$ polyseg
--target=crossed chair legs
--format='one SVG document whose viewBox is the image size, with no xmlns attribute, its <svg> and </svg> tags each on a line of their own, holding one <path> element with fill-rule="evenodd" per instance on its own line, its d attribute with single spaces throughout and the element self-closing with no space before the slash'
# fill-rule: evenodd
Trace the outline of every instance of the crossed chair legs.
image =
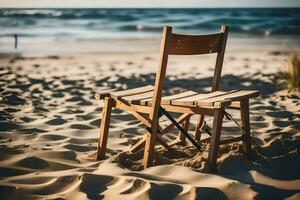
<svg viewBox="0 0 300 200">
<path fill-rule="evenodd" d="M 224 108 L 215 109 L 213 117 L 213 122 L 212 133 L 210 141 L 209 153 L 208 158 L 208 162 L 211 172 L 217 172 L 217 166 L 216 164 L 219 145 L 242 140 L 243 142 L 243 149 L 247 156 L 251 156 L 251 141 L 250 132 L 249 109 L 249 99 L 240 101 L 240 106 L 242 129 L 242 135 L 237 138 L 229 139 L 226 141 L 220 141 L 221 129 L 224 116 L 225 110 Z M 100 127 L 100 134 L 98 142 L 97 160 L 105 159 L 105 154 L 111 114 L 111 112 L 114 102 L 114 100 L 110 98 L 105 98 L 101 122 Z M 184 135 L 180 133 L 179 139 L 169 144 L 164 143 L 159 136 L 157 141 L 161 143 L 164 147 L 170 150 L 170 145 L 179 144 L 186 145 L 186 139 Z M 204 115 L 200 115 L 199 121 L 196 127 L 195 135 L 195 139 L 199 142 L 201 138 L 201 134 L 204 123 Z M 182 124 L 182 126 L 186 131 L 188 130 L 189 122 L 191 115 L 183 114 L 176 121 Z M 139 141 L 131 150 L 133 152 L 143 147 L 145 140 L 145 138 Z M 174 124 L 171 124 L 161 131 L 161 134 L 165 133 L 173 127 L 174 127 Z M 143 119 L 140 114 L 132 113 L 136 118 Z"/>
</svg>

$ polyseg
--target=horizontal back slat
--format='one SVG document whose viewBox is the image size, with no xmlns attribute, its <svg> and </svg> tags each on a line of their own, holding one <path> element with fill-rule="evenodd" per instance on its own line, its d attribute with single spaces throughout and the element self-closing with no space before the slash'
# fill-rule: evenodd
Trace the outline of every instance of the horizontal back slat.
<svg viewBox="0 0 300 200">
<path fill-rule="evenodd" d="M 217 33 L 219 34 L 203 35 L 188 35 L 172 34 L 171 37 L 170 46 L 168 52 L 168 54 L 173 55 L 192 55 L 203 54 L 216 53 L 220 51 L 221 46 L 223 38 L 223 33 Z"/>
</svg>

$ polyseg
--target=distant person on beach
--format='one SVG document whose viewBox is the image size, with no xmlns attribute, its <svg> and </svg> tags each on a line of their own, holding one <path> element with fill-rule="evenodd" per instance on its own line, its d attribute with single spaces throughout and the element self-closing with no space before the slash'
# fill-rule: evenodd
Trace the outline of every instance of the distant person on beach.
<svg viewBox="0 0 300 200">
<path fill-rule="evenodd" d="M 14 34 L 15 43 L 14 47 L 15 45 L 15 49 L 17 49 L 18 43 L 18 38 L 17 34 Z"/>
</svg>

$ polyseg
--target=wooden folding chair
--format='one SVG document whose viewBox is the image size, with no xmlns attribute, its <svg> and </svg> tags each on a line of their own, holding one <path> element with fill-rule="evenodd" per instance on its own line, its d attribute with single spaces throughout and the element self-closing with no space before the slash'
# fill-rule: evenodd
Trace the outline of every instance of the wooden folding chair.
<svg viewBox="0 0 300 200">
<path fill-rule="evenodd" d="M 258 91 L 238 91 L 236 90 L 227 92 L 219 91 L 219 85 L 228 32 L 228 26 L 222 26 L 220 33 L 208 35 L 181 35 L 172 33 L 172 27 L 164 27 L 162 37 L 160 53 L 160 59 L 155 80 L 155 86 L 150 85 L 143 87 L 108 93 L 96 94 L 96 99 L 104 99 L 104 106 L 100 128 L 100 133 L 98 146 L 97 159 L 104 159 L 106 149 L 110 120 L 111 109 L 114 107 L 120 109 L 126 110 L 143 123 L 146 127 L 147 132 L 144 138 L 131 147 L 130 151 L 134 152 L 144 147 L 144 156 L 143 161 L 144 169 L 152 165 L 154 148 L 155 144 L 159 143 L 169 150 L 171 150 L 171 145 L 180 143 L 184 145 L 187 137 L 199 150 L 199 143 L 201 135 L 201 130 L 204 126 L 204 115 L 213 116 L 213 124 L 210 142 L 208 161 L 211 171 L 216 171 L 216 164 L 218 149 L 219 145 L 231 142 L 243 141 L 243 149 L 248 156 L 251 152 L 251 144 L 249 114 L 249 98 L 260 96 Z M 163 88 L 167 65 L 169 55 L 189 55 L 210 54 L 217 53 L 216 61 L 212 86 L 212 92 L 205 94 L 200 94 L 193 91 L 189 91 L 169 96 L 162 97 Z M 220 137 L 224 113 L 228 118 L 232 117 L 225 112 L 225 107 L 234 106 L 240 109 L 242 122 L 241 131 L 242 133 L 240 137 L 220 141 Z M 181 131 L 179 139 L 168 145 L 162 138 L 162 135 L 168 131 L 175 126 Z M 188 134 L 189 118 L 195 114 L 201 115 L 197 125 L 195 135 L 195 140 Z M 166 115 L 170 119 L 172 123 L 163 129 L 159 125 L 159 119 L 162 114 Z M 168 112 L 182 113 L 176 120 Z"/>
</svg>

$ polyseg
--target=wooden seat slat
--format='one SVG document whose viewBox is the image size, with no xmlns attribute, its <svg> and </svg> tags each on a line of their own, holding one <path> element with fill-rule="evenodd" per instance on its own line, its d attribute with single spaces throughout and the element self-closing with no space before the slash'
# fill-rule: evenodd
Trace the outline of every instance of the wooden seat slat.
<svg viewBox="0 0 300 200">
<path fill-rule="evenodd" d="M 110 93 L 111 97 L 119 99 L 117 98 L 119 98 L 132 95 L 135 95 L 147 92 L 152 91 L 154 90 L 154 86 L 150 85 L 147 85 L 147 86 L 135 88 L 134 89 L 130 89 L 126 90 L 118 91 Z"/>
<path fill-rule="evenodd" d="M 222 95 L 215 97 L 208 98 L 200 100 L 197 100 L 197 101 L 196 105 L 199 106 L 203 105 L 206 103 L 208 104 L 220 101 L 223 101 L 228 99 L 232 101 L 236 101 L 244 99 L 247 99 L 259 96 L 259 92 L 257 91 L 246 90 L 242 90 L 240 91 L 236 91 L 232 93 Z"/>
<path fill-rule="evenodd" d="M 239 91 L 235 90 L 226 92 L 222 91 L 215 91 L 210 93 L 204 94 L 200 94 L 196 92 L 192 91 L 188 91 L 177 94 L 166 96 L 162 98 L 161 105 L 169 105 L 191 107 L 213 107 L 216 102 L 219 104 L 225 101 L 237 101 L 251 98 L 259 96 L 259 92 L 254 90 L 241 90 Z M 110 95 L 112 97 L 120 100 L 121 99 L 133 104 L 141 105 L 146 106 L 151 106 L 153 94 L 153 88 L 152 84 L 147 86 L 126 90 L 114 92 L 111 92 Z"/>
<path fill-rule="evenodd" d="M 187 91 L 185 92 L 173 95 L 163 97 L 161 103 L 165 105 L 167 105 L 171 104 L 171 101 L 177 99 L 188 97 L 195 95 L 199 94 L 198 93 L 193 91 Z"/>
<path fill-rule="evenodd" d="M 182 93 L 166 96 L 162 97 L 161 104 L 164 105 L 169 105 L 171 104 L 171 100 L 177 99 L 179 98 L 188 97 L 193 95 L 197 95 L 199 93 L 192 91 L 187 91 Z M 142 105 L 151 106 L 152 100 L 152 98 L 147 98 L 149 99 L 144 99 L 139 103 Z"/>
<path fill-rule="evenodd" d="M 214 91 L 216 92 L 213 92 L 205 94 L 200 94 L 193 96 L 185 98 L 178 99 L 171 102 L 172 105 L 191 106 L 195 106 L 197 101 L 202 99 L 206 99 L 212 97 L 219 96 L 224 94 L 228 92 L 218 91 Z"/>
<path fill-rule="evenodd" d="M 138 103 L 139 104 L 142 100 L 152 98 L 153 96 L 153 91 L 149 91 L 149 92 L 142 93 L 134 95 L 126 96 L 121 98 L 131 103 L 136 104 Z"/>
</svg>

